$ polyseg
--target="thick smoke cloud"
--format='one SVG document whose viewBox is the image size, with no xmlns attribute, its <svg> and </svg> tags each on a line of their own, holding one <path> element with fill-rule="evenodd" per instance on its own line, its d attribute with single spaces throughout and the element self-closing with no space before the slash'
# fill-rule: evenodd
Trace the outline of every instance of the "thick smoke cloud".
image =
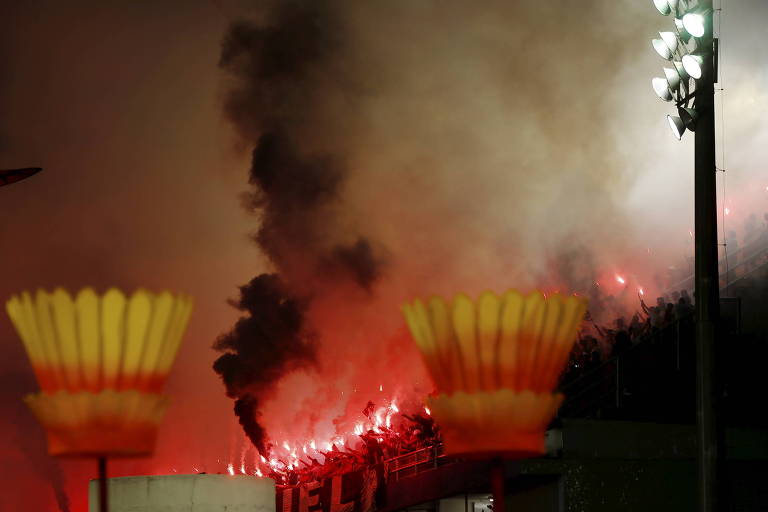
<svg viewBox="0 0 768 512">
<path fill-rule="evenodd" d="M 622 123 L 612 115 L 619 106 L 617 65 L 641 50 L 632 38 L 646 37 L 642 19 L 634 5 L 591 0 L 574 9 L 535 1 L 495 2 L 481 6 L 465 2 L 362 2 L 339 0 L 262 3 L 253 20 L 233 23 L 224 40 L 220 63 L 225 79 L 224 111 L 236 129 L 239 147 L 254 151 L 245 206 L 257 215 L 260 226 L 254 237 L 279 277 L 287 298 L 307 301 L 302 323 L 318 336 L 314 360 L 296 351 L 301 365 L 282 355 L 268 361 L 270 377 L 242 385 L 255 411 L 240 405 L 241 422 L 254 425 L 249 435 L 263 445 L 263 433 L 290 438 L 329 436 L 348 427 L 349 420 L 381 389 L 404 400 L 431 391 L 399 317 L 398 304 L 416 295 L 539 287 L 594 294 L 594 283 L 614 271 L 618 253 L 627 254 L 632 227 L 620 205 L 633 179 L 615 138 Z M 229 368 L 239 374 L 253 373 L 245 351 L 265 338 L 244 336 L 236 328 L 217 367 L 233 397 Z M 251 319 L 272 313 L 247 307 Z"/>
<path fill-rule="evenodd" d="M 322 3 L 308 6 L 288 3 L 276 10 L 274 23 L 264 28 L 244 23 L 232 25 L 224 44 L 220 66 L 237 81 L 226 100 L 226 111 L 246 143 L 254 143 L 249 182 L 253 188 L 245 197 L 246 207 L 259 216 L 260 226 L 253 238 L 276 269 L 277 274 L 261 274 L 241 289 L 241 299 L 234 305 L 245 313 L 233 330 L 219 339 L 213 348 L 225 352 L 214 364 L 214 370 L 222 377 L 229 396 L 236 399 L 235 411 L 248 437 L 262 454 L 268 453 L 267 434 L 260 421 L 260 403 L 271 395 L 274 387 L 283 375 L 316 363 L 311 321 L 305 318 L 308 303 L 324 293 L 324 287 L 356 287 L 370 295 L 381 272 L 382 260 L 369 240 L 338 224 L 336 210 L 348 171 L 343 160 L 334 154 L 307 151 L 300 132 L 306 121 L 304 114 L 313 112 L 303 102 L 316 87 L 313 78 L 314 69 L 323 69 L 339 45 Z"/>
<path fill-rule="evenodd" d="M 262 454 L 267 452 L 265 431 L 258 422 L 258 410 L 259 400 L 265 398 L 265 392 L 283 373 L 314 362 L 315 354 L 314 340 L 304 324 L 304 305 L 297 300 L 287 296 L 279 277 L 274 274 L 262 274 L 240 289 L 240 299 L 232 304 L 246 315 L 238 320 L 233 330 L 218 339 L 213 348 L 225 352 L 214 364 L 214 370 L 222 377 L 229 396 L 236 399 L 235 411 L 248 437 Z"/>
</svg>

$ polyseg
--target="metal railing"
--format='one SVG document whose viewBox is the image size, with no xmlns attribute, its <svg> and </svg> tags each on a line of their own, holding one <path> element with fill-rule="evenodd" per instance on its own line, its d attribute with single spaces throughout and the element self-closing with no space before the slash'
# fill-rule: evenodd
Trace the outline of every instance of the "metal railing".
<svg viewBox="0 0 768 512">
<path fill-rule="evenodd" d="M 397 456 L 384 461 L 384 467 L 389 479 L 397 480 L 404 477 L 414 475 L 433 468 L 437 467 L 445 457 L 442 443 Z"/>
</svg>

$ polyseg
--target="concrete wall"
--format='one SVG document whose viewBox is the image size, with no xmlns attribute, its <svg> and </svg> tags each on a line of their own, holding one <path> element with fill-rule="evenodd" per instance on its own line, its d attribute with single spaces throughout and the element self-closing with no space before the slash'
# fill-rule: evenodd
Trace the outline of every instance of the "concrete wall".
<svg viewBox="0 0 768 512">
<path fill-rule="evenodd" d="M 236 476 L 213 474 L 194 474 L 192 475 L 142 476 L 114 478 L 109 479 L 109 512 L 275 512 L 275 486 L 272 479 L 241 475 Z M 98 512 L 98 481 L 91 480 L 89 490 L 89 512 Z"/>
</svg>

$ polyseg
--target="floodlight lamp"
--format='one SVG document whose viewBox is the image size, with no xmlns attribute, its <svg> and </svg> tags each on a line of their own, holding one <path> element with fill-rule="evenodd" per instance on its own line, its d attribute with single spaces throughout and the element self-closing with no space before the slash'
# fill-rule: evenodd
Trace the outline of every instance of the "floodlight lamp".
<svg viewBox="0 0 768 512">
<path fill-rule="evenodd" d="M 706 19 L 705 17 L 708 12 L 704 11 L 697 12 L 690 12 L 685 14 L 682 19 L 683 25 L 686 31 L 694 37 L 702 37 L 705 32 L 705 23 Z"/>
<path fill-rule="evenodd" d="M 682 65 L 686 73 L 691 77 L 695 79 L 700 79 L 702 75 L 703 60 L 702 56 L 689 54 L 682 57 Z"/>
<path fill-rule="evenodd" d="M 652 46 L 659 56 L 666 60 L 671 60 L 673 57 L 673 52 L 665 42 L 661 39 L 652 39 Z"/>
<path fill-rule="evenodd" d="M 681 61 L 672 61 L 676 71 L 680 77 L 681 80 L 684 86 L 690 77 L 689 73 L 686 71 L 684 66 Z"/>
<path fill-rule="evenodd" d="M 682 19 L 676 17 L 674 21 L 675 22 L 675 26 L 677 30 L 679 40 L 684 43 L 686 43 L 691 39 L 691 35 L 687 31 L 684 26 Z"/>
<path fill-rule="evenodd" d="M 671 8 L 668 0 L 653 0 L 654 5 L 661 15 L 666 16 L 670 14 L 672 9 Z"/>
<path fill-rule="evenodd" d="M 666 31 L 664 32 L 659 32 L 660 37 L 673 53 L 677 50 L 678 44 L 678 39 L 675 33 L 670 31 Z"/>
<path fill-rule="evenodd" d="M 685 128 L 694 133 L 698 117 L 698 113 L 695 109 L 686 107 L 678 107 L 678 113 L 680 118 Z"/>
<path fill-rule="evenodd" d="M 672 94 L 669 88 L 667 80 L 664 78 L 657 77 L 652 79 L 652 86 L 656 94 L 664 101 L 668 102 L 672 100 Z"/>
<path fill-rule="evenodd" d="M 675 116 L 667 115 L 667 119 L 670 127 L 673 133 L 678 140 L 681 140 L 683 134 L 685 130 L 685 126 L 683 122 L 680 117 Z"/>
<path fill-rule="evenodd" d="M 675 69 L 671 68 L 664 68 L 664 72 L 670 91 L 675 92 L 679 88 L 681 80 L 680 76 Z"/>
</svg>

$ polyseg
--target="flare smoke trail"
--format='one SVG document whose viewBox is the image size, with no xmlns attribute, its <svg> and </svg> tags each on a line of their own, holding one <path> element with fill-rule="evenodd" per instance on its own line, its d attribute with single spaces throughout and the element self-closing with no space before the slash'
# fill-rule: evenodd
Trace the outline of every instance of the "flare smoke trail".
<svg viewBox="0 0 768 512">
<path fill-rule="evenodd" d="M 220 62 L 227 83 L 223 110 L 236 128 L 240 147 L 254 148 L 246 206 L 260 217 L 255 240 L 272 262 L 282 292 L 273 299 L 306 304 L 290 351 L 269 335 L 247 335 L 249 322 L 269 322 L 274 306 L 260 310 L 240 302 L 247 315 L 216 347 L 228 352 L 215 364 L 231 395 L 240 399 L 237 413 L 257 446 L 263 446 L 264 434 L 309 438 L 343 429 L 347 416 L 357 413 L 381 386 L 389 396 L 414 397 L 431 391 L 402 324 L 397 305 L 414 296 L 537 286 L 578 292 L 595 281 L 597 273 L 633 251 L 631 226 L 621 207 L 635 172 L 615 141 L 624 125 L 614 116 L 624 100 L 613 91 L 621 85 L 622 64 L 645 49 L 635 42 L 646 36 L 644 4 L 587 0 L 574 9 L 532 0 L 488 3 L 336 0 L 263 3 L 253 20 L 234 23 L 225 37 Z M 252 344 L 269 343 L 263 357 L 251 358 Z"/>
<path fill-rule="evenodd" d="M 274 26 L 260 27 L 245 23 L 234 24 L 225 41 L 219 65 L 238 81 L 227 99 L 226 111 L 246 140 L 255 139 L 249 182 L 254 188 L 246 197 L 247 208 L 260 215 L 261 226 L 253 238 L 275 266 L 277 274 L 261 274 L 241 289 L 241 298 L 234 306 L 245 313 L 233 330 L 219 339 L 213 348 L 225 352 L 214 364 L 214 369 L 223 379 L 229 396 L 236 398 L 235 411 L 247 435 L 261 453 L 268 453 L 266 432 L 260 421 L 259 405 L 269 394 L 282 375 L 316 363 L 312 326 L 305 319 L 306 305 L 326 287 L 358 287 L 369 295 L 381 271 L 382 261 L 369 240 L 337 224 L 335 212 L 347 171 L 343 161 L 334 154 L 308 151 L 302 144 L 301 128 L 312 109 L 301 103 L 313 96 L 315 72 L 324 67 L 340 44 L 330 27 L 333 21 L 325 16 L 322 6 L 301 6 L 289 3 L 278 9 Z"/>
</svg>

